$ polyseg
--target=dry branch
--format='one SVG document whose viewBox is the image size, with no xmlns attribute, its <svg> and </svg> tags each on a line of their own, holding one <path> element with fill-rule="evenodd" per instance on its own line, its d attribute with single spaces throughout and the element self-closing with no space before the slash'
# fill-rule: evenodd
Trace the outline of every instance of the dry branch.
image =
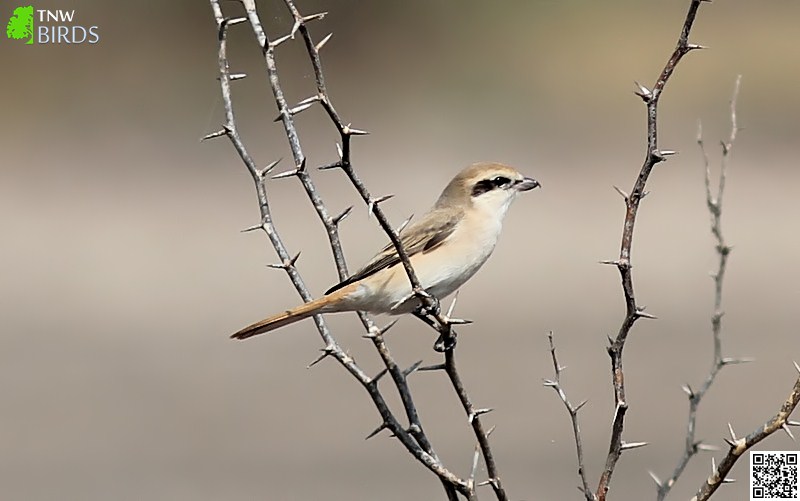
<svg viewBox="0 0 800 501">
<path fill-rule="evenodd" d="M 418 297 L 423 307 L 418 314 L 421 318 L 429 320 L 428 324 L 438 331 L 445 347 L 445 370 L 467 414 L 487 466 L 489 481 L 499 501 L 504 501 L 508 499 L 502 485 L 488 438 L 478 415 L 473 413 L 474 408 L 462 383 L 455 360 L 455 332 L 451 326 L 465 322 L 452 317 L 452 307 L 446 316 L 442 314 L 438 299 L 431 296 L 422 288 L 405 251 L 400 242 L 398 233 L 389 223 L 379 204 L 389 197 L 373 198 L 353 167 L 350 157 L 352 136 L 365 135 L 366 132 L 352 127 L 343 121 L 333 105 L 328 93 L 319 52 L 321 46 L 326 40 L 315 44 L 306 25 L 309 18 L 303 18 L 291 0 L 284 0 L 295 20 L 295 27 L 302 37 L 313 68 L 317 90 L 317 100 L 323 107 L 340 135 L 339 162 L 324 165 L 325 170 L 339 167 L 347 176 L 396 249 L 407 274 L 412 288 L 412 293 Z"/>
<path fill-rule="evenodd" d="M 745 358 L 735 359 L 722 356 L 721 335 L 722 318 L 724 313 L 721 308 L 723 283 L 727 265 L 727 261 L 732 248 L 725 242 L 721 227 L 722 203 L 729 157 L 738 132 L 736 106 L 741 80 L 740 75 L 736 81 L 730 105 L 731 130 L 727 141 L 721 141 L 722 155 L 720 172 L 716 196 L 712 194 L 710 166 L 702 135 L 702 129 L 699 127 L 697 141 L 703 155 L 705 171 L 706 202 L 711 218 L 711 231 L 716 241 L 715 248 L 719 258 L 717 270 L 712 276 L 714 280 L 714 311 L 711 319 L 714 348 L 712 367 L 702 386 L 696 392 L 686 385 L 685 390 L 689 396 L 690 407 L 684 451 L 673 474 L 658 490 L 658 501 L 663 500 L 693 455 L 704 446 L 694 440 L 697 407 L 705 394 L 714 382 L 719 371 L 727 365 L 751 361 Z M 723 483 L 733 482 L 727 476 L 738 459 L 750 448 L 781 428 L 794 440 L 795 439 L 788 427 L 800 424 L 788 419 L 800 401 L 800 376 L 798 376 L 790 393 L 778 412 L 763 425 L 745 437 L 737 438 L 732 426 L 728 425 L 731 438 L 726 440 L 729 446 L 728 452 L 718 466 L 712 457 L 712 473 L 698 491 L 692 501 L 703 501 L 709 499 Z M 795 364 L 799 374 L 800 367 Z"/>
<path fill-rule="evenodd" d="M 702 48 L 689 42 L 689 35 L 699 7 L 705 0 L 692 0 L 689 7 L 676 47 L 656 81 L 652 89 L 639 84 L 636 93 L 642 98 L 647 108 L 647 154 L 630 194 L 623 194 L 626 206 L 619 259 L 607 263 L 616 266 L 621 276 L 622 287 L 626 306 L 626 313 L 616 337 L 610 341 L 608 352 L 611 359 L 612 381 L 614 390 L 615 408 L 609 448 L 604 469 L 596 491 L 596 496 L 599 501 L 605 500 L 616 464 L 622 452 L 626 448 L 622 438 L 625 415 L 629 405 L 626 399 L 622 356 L 625 343 L 632 327 L 639 318 L 650 317 L 637 303 L 634 292 L 631 259 L 631 252 L 635 222 L 640 202 L 646 194 L 645 187 L 654 166 L 667 158 L 673 151 L 659 149 L 657 129 L 658 120 L 658 103 L 665 86 L 681 59 L 692 50 Z"/>
<path fill-rule="evenodd" d="M 465 322 L 451 317 L 452 309 L 446 316 L 441 313 L 438 300 L 423 290 L 394 229 L 378 205 L 392 196 L 373 197 L 355 172 L 350 159 L 351 137 L 367 134 L 344 123 L 332 104 L 325 83 L 319 52 L 331 35 L 314 44 L 306 23 L 324 18 L 325 13 L 302 16 L 291 0 L 284 0 L 295 21 L 289 34 L 270 40 L 263 28 L 254 0 L 241 0 L 246 16 L 241 18 L 225 18 L 218 0 L 210 0 L 219 35 L 219 77 L 226 119 L 222 129 L 208 135 L 204 139 L 227 136 L 250 173 L 255 185 L 262 221 L 246 230 L 262 230 L 267 234 L 281 262 L 273 267 L 285 270 L 304 302 L 312 299 L 295 264 L 299 253 L 292 257 L 279 235 L 272 219 L 267 192 L 267 177 L 279 161 L 272 162 L 265 169 L 259 169 L 242 142 L 236 124 L 231 95 L 231 82 L 246 77 L 229 71 L 227 53 L 227 32 L 232 25 L 248 22 L 264 54 L 268 80 L 279 112 L 277 120 L 281 122 L 292 152 L 294 166 L 272 178 L 298 177 L 326 231 L 339 277 L 343 280 L 348 274 L 337 227 L 353 207 L 334 217 L 330 214 L 314 185 L 294 122 L 294 116 L 317 103 L 323 107 L 340 135 L 341 145 L 337 144 L 340 160 L 318 167 L 322 169 L 339 168 L 343 170 L 397 250 L 412 287 L 422 306 L 418 314 L 438 331 L 445 347 L 445 369 L 468 416 L 489 472 L 488 481 L 476 484 L 474 476 L 476 463 L 468 480 L 461 479 L 443 466 L 424 431 L 406 378 L 419 367 L 421 361 L 406 369 L 401 369 L 393 358 L 382 336 L 392 324 L 380 329 L 362 312 L 359 316 L 367 332 L 365 336 L 373 343 L 385 367 L 374 377 L 368 376 L 338 344 L 320 315 L 313 318 L 325 345 L 320 356 L 310 366 L 328 357 L 334 358 L 367 390 L 383 421 L 368 438 L 388 428 L 414 457 L 440 478 L 448 500 L 458 499 L 457 493 L 470 500 L 477 499 L 476 486 L 490 483 L 498 500 L 508 499 L 502 487 L 489 443 L 479 417 L 481 410 L 475 410 L 461 382 L 455 362 L 455 333 L 451 326 Z M 275 56 L 275 48 L 294 38 L 299 32 L 314 70 L 317 93 L 291 107 L 286 100 L 281 87 Z M 389 373 L 402 401 L 408 424 L 405 428 L 388 406 L 377 383 L 385 373 Z"/>
<path fill-rule="evenodd" d="M 718 450 L 718 448 L 703 443 L 695 439 L 697 410 L 704 397 L 715 381 L 718 374 L 724 366 L 750 361 L 745 358 L 733 358 L 723 357 L 721 336 L 723 311 L 722 306 L 722 293 L 728 258 L 732 248 L 725 241 L 721 227 L 722 203 L 729 159 L 738 131 L 736 108 L 741 81 L 741 75 L 736 80 L 730 104 L 731 131 L 727 140 L 722 142 L 722 155 L 718 185 L 716 195 L 712 194 L 710 165 L 702 134 L 702 126 L 698 126 L 697 142 L 700 148 L 704 162 L 705 176 L 706 202 L 711 218 L 711 230 L 715 240 L 715 248 L 718 258 L 717 269 L 712 276 L 714 283 L 714 309 L 711 319 L 713 347 L 712 364 L 709 372 L 699 389 L 694 389 L 687 384 L 683 388 L 689 399 L 689 410 L 682 454 L 669 478 L 663 481 L 657 480 L 656 476 L 651 473 L 657 485 L 657 501 L 664 500 L 693 457 L 701 450 Z"/>
<path fill-rule="evenodd" d="M 778 430 L 782 429 L 793 438 L 788 426 L 799 426 L 800 422 L 790 421 L 788 418 L 800 402 L 800 376 L 798 376 L 790 393 L 778 412 L 763 425 L 752 432 L 745 437 L 737 438 L 729 424 L 731 439 L 726 441 L 730 447 L 728 452 L 718 466 L 712 461 L 712 473 L 699 489 L 691 501 L 704 501 L 710 498 L 721 485 L 733 481 L 727 477 L 736 462 L 746 451 Z M 800 368 L 795 364 L 799 374 Z"/>
<path fill-rule="evenodd" d="M 587 501 L 594 501 L 596 498 L 589 486 L 586 475 L 584 463 L 582 439 L 578 419 L 578 413 L 583 406 L 588 402 L 584 400 L 576 406 L 571 403 L 561 385 L 561 374 L 564 368 L 559 363 L 556 355 L 556 351 L 552 330 L 548 335 L 551 357 L 554 368 L 554 379 L 544 379 L 544 386 L 553 388 L 569 413 L 573 431 L 576 448 L 578 468 L 578 475 L 581 481 L 581 489 Z"/>
</svg>

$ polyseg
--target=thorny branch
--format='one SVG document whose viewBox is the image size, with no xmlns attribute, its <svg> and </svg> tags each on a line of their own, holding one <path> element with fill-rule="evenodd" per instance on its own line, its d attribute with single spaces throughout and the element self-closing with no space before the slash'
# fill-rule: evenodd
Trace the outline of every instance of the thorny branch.
<svg viewBox="0 0 800 501">
<path fill-rule="evenodd" d="M 723 483 L 734 482 L 726 477 L 736 462 L 746 451 L 781 428 L 793 439 L 795 438 L 789 428 L 791 426 L 800 426 L 800 422 L 789 420 L 791 414 L 800 402 L 800 375 L 799 375 L 789 395 L 782 405 L 779 411 L 763 425 L 752 432 L 745 437 L 737 438 L 730 423 L 729 425 L 730 439 L 725 439 L 729 446 L 729 450 L 718 466 L 712 457 L 712 473 L 699 489 L 691 501 L 704 501 L 710 498 Z M 795 362 L 795 367 L 800 374 L 800 367 Z"/>
<path fill-rule="evenodd" d="M 616 337 L 611 341 L 608 350 L 611 360 L 612 376 L 615 404 L 615 410 L 609 447 L 604 469 L 601 475 L 596 494 L 598 501 L 605 501 L 612 475 L 622 451 L 631 447 L 622 440 L 625 416 L 628 406 L 626 399 L 623 366 L 623 350 L 629 333 L 635 322 L 642 317 L 653 318 L 653 316 L 644 312 L 644 308 L 638 305 L 635 297 L 632 277 L 631 252 L 634 228 L 638 209 L 642 198 L 646 195 L 645 186 L 654 166 L 667 158 L 673 151 L 659 149 L 657 131 L 658 103 L 667 82 L 672 75 L 677 65 L 686 53 L 703 47 L 689 43 L 689 35 L 699 7 L 705 0 L 691 0 L 690 5 L 676 47 L 651 90 L 639 83 L 637 93 L 645 102 L 647 109 L 647 154 L 630 194 L 626 194 L 619 190 L 624 197 L 626 208 L 619 259 L 605 263 L 614 265 L 619 269 L 626 306 L 626 313 Z"/>
<path fill-rule="evenodd" d="M 721 321 L 724 313 L 721 307 L 722 290 L 728 257 L 732 248 L 726 242 L 723 236 L 721 225 L 722 203 L 729 157 L 739 129 L 737 121 L 736 106 L 741 80 L 741 74 L 736 80 L 730 104 L 731 130 L 727 141 L 721 141 L 722 154 L 719 179 L 716 197 L 712 194 L 710 166 L 702 134 L 702 130 L 699 126 L 697 141 L 703 155 L 705 171 L 706 202 L 711 218 L 711 231 L 716 241 L 716 249 L 719 259 L 717 271 L 713 274 L 715 295 L 714 304 L 714 311 L 711 319 L 714 348 L 712 367 L 700 390 L 694 391 L 687 384 L 684 388 L 689 397 L 690 407 L 684 452 L 672 476 L 658 490 L 658 501 L 663 500 L 683 471 L 688 461 L 705 446 L 694 439 L 697 407 L 705 394 L 713 383 L 720 370 L 727 365 L 751 361 L 745 358 L 736 359 L 722 356 L 721 339 Z M 761 427 L 742 438 L 737 438 L 732 426 L 729 424 L 730 439 L 726 439 L 730 449 L 718 467 L 712 457 L 712 473 L 698 491 L 692 501 L 703 501 L 709 499 L 722 484 L 732 482 L 727 476 L 739 457 L 753 446 L 779 429 L 783 429 L 794 441 L 794 437 L 788 426 L 799 426 L 800 422 L 792 421 L 788 419 L 800 401 L 800 375 L 799 375 L 789 395 L 776 415 L 770 419 Z M 800 374 L 800 367 L 795 364 L 796 368 Z"/>
<path fill-rule="evenodd" d="M 691 459 L 701 450 L 720 450 L 716 447 L 703 443 L 695 439 L 697 410 L 705 395 L 715 381 L 718 374 L 724 366 L 751 361 L 750 359 L 723 357 L 721 336 L 723 311 L 722 307 L 722 293 L 728 258 L 732 248 L 725 241 L 721 227 L 722 203 L 729 158 L 739 130 L 737 122 L 736 106 L 741 82 L 741 74 L 736 80 L 730 104 L 731 129 L 727 141 L 721 142 L 722 152 L 720 171 L 716 195 L 712 194 L 710 165 L 702 133 L 702 127 L 698 125 L 697 142 L 701 150 L 704 162 L 705 175 L 706 202 L 711 218 L 711 230 L 716 242 L 715 248 L 718 256 L 718 266 L 712 277 L 714 281 L 714 309 L 711 319 L 711 331 L 713 343 L 713 356 L 710 370 L 703 383 L 697 390 L 686 384 L 683 388 L 689 399 L 689 410 L 683 452 L 671 476 L 663 482 L 654 473 L 650 473 L 657 485 L 657 500 L 663 501 L 685 469 Z"/>
<path fill-rule="evenodd" d="M 322 167 L 326 169 L 339 168 L 344 172 L 366 204 L 398 252 L 412 287 L 413 294 L 417 296 L 424 307 L 421 315 L 434 321 L 430 324 L 441 334 L 445 348 L 445 369 L 467 414 L 487 466 L 490 482 L 499 501 L 507 500 L 507 496 L 502 486 L 488 439 L 488 434 L 484 430 L 478 414 L 473 411 L 473 407 L 463 386 L 455 361 L 455 332 L 451 326 L 466 322 L 452 317 L 452 306 L 447 315 L 442 315 L 437 298 L 431 296 L 422 288 L 405 251 L 400 242 L 398 234 L 392 226 L 379 206 L 380 202 L 387 200 L 389 196 L 374 199 L 355 171 L 350 160 L 351 138 L 355 135 L 362 135 L 367 132 L 352 128 L 342 120 L 333 105 L 328 93 L 319 52 L 330 36 L 315 44 L 306 25 L 313 16 L 303 17 L 299 12 L 291 0 L 284 0 L 295 20 L 295 27 L 302 37 L 313 68 L 317 90 L 316 100 L 322 105 L 340 135 L 339 161 Z M 409 393 L 407 401 L 411 402 Z"/>
<path fill-rule="evenodd" d="M 570 416 L 576 446 L 578 469 L 578 474 L 581 481 L 581 490 L 584 494 L 587 501 L 595 501 L 595 495 L 591 490 L 587 480 L 584 463 L 583 448 L 578 418 L 578 413 L 583 406 L 588 402 L 584 400 L 576 406 L 571 403 L 561 385 L 561 374 L 564 369 L 559 363 L 556 354 L 552 330 L 548 335 L 551 356 L 554 368 L 554 379 L 544 379 L 544 386 L 551 387 L 562 401 Z"/>
<path fill-rule="evenodd" d="M 441 315 L 438 300 L 422 289 L 395 230 L 391 226 L 378 204 L 392 196 L 373 198 L 354 171 L 350 159 L 350 141 L 353 136 L 367 134 L 342 121 L 332 104 L 326 88 L 319 52 L 331 35 L 315 44 L 305 23 L 324 18 L 325 13 L 302 16 L 291 0 L 284 0 L 294 19 L 292 30 L 288 35 L 270 41 L 263 28 L 253 0 L 242 0 L 246 18 L 225 18 L 217 0 L 210 1 L 219 32 L 219 78 L 225 111 L 226 121 L 221 130 L 207 135 L 204 140 L 225 135 L 229 138 L 254 180 L 261 214 L 261 223 L 246 230 L 262 230 L 267 234 L 282 263 L 272 267 L 284 269 L 304 301 L 312 299 L 295 265 L 300 253 L 291 256 L 274 227 L 267 195 L 266 177 L 279 162 L 273 162 L 263 169 L 259 169 L 243 144 L 236 126 L 231 96 L 231 82 L 247 75 L 230 73 L 227 57 L 227 31 L 230 26 L 244 22 L 249 23 L 263 51 L 269 83 L 280 113 L 278 119 L 282 122 L 292 153 L 295 167 L 272 178 L 298 177 L 326 231 L 339 277 L 343 279 L 348 275 L 337 226 L 349 213 L 352 207 L 337 216 L 331 216 L 317 192 L 306 167 L 306 160 L 294 123 L 294 116 L 319 101 L 340 134 L 339 161 L 319 169 L 342 168 L 396 248 L 412 285 L 412 294 L 417 296 L 422 306 L 419 315 L 439 332 L 445 347 L 445 369 L 469 418 L 487 466 L 490 479 L 477 485 L 491 484 L 499 501 L 506 500 L 488 440 L 490 432 L 485 432 L 478 416 L 487 410 L 474 410 L 461 381 L 455 363 L 455 333 L 451 325 L 467 322 L 450 317 L 453 307 L 446 315 Z M 377 375 L 370 378 L 337 343 L 319 314 L 313 318 L 325 344 L 321 356 L 311 366 L 330 355 L 366 388 L 382 419 L 381 425 L 366 438 L 372 437 L 384 429 L 389 429 L 414 457 L 439 477 L 449 501 L 456 500 L 458 492 L 469 500 L 477 499 L 474 475 L 477 464 L 477 455 L 469 480 L 463 480 L 444 467 L 423 430 L 406 378 L 418 368 L 422 361 L 402 370 L 393 359 L 382 336 L 394 323 L 380 329 L 364 314 L 358 315 L 368 332 L 364 337 L 370 338 L 386 368 Z M 298 31 L 303 39 L 314 70 L 317 94 L 291 107 L 287 103 L 280 84 L 274 52 L 279 45 L 294 38 Z M 405 429 L 388 406 L 378 387 L 379 379 L 388 372 L 401 398 L 409 425 Z"/>
</svg>

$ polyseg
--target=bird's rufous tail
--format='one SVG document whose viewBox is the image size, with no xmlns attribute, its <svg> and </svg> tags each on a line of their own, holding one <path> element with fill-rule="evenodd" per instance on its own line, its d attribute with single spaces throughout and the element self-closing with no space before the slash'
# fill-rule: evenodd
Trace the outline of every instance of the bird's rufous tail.
<svg viewBox="0 0 800 501">
<path fill-rule="evenodd" d="M 320 298 L 286 311 L 272 316 L 250 325 L 231 335 L 230 338 L 243 340 L 256 335 L 268 332 L 312 316 L 318 313 L 328 312 L 325 307 L 330 305 L 330 297 L 324 296 Z"/>
</svg>

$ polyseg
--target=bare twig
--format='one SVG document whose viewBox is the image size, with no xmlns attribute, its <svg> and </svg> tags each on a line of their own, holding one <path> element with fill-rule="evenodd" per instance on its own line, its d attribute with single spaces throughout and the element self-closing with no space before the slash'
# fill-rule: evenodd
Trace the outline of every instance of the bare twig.
<svg viewBox="0 0 800 501">
<path fill-rule="evenodd" d="M 628 403 L 626 399 L 622 357 L 625 342 L 632 327 L 639 318 L 652 316 L 644 312 L 644 308 L 639 306 L 635 298 L 631 268 L 631 250 L 637 213 L 641 199 L 646 195 L 645 186 L 653 167 L 674 152 L 658 148 L 657 122 L 658 114 L 658 103 L 665 86 L 681 59 L 692 50 L 702 48 L 689 42 L 689 35 L 699 7 L 705 0 L 691 0 L 690 5 L 676 47 L 651 90 L 639 84 L 636 93 L 642 98 L 647 108 L 647 154 L 633 187 L 629 194 L 625 197 L 626 211 L 623 227 L 619 259 L 610 263 L 619 269 L 626 306 L 626 313 L 616 337 L 612 340 L 608 350 L 611 359 L 612 381 L 614 390 L 615 408 L 609 447 L 604 470 L 601 475 L 596 494 L 598 501 L 605 501 L 611 478 L 623 448 L 622 436 Z"/>
<path fill-rule="evenodd" d="M 433 297 L 422 288 L 406 252 L 401 243 L 397 232 L 391 225 L 378 204 L 391 196 L 374 198 L 353 168 L 351 161 L 351 140 L 353 136 L 366 135 L 366 131 L 353 128 L 342 120 L 332 103 L 328 93 L 319 53 L 322 43 L 315 44 L 308 30 L 306 23 L 313 16 L 305 17 L 301 15 L 292 0 L 283 0 L 295 19 L 293 32 L 299 32 L 305 44 L 314 71 L 317 93 L 314 99 L 322 105 L 340 135 L 341 145 L 337 145 L 340 157 L 338 162 L 325 165 L 324 169 L 339 168 L 343 170 L 386 234 L 395 248 L 407 274 L 414 293 L 441 327 L 447 323 L 441 315 L 437 298 Z M 292 117 L 287 108 L 282 108 L 281 117 L 285 122 Z"/>
<path fill-rule="evenodd" d="M 658 484 L 657 499 L 661 501 L 666 497 L 694 455 L 703 450 L 711 447 L 695 440 L 697 410 L 706 393 L 714 383 L 719 372 L 725 366 L 748 361 L 749 359 L 723 357 L 721 336 L 723 311 L 721 307 L 723 284 L 729 255 L 732 248 L 725 241 L 721 227 L 722 203 L 729 158 L 738 132 L 736 108 L 741 81 L 741 74 L 736 80 L 730 104 L 731 131 L 727 140 L 722 142 L 722 153 L 718 187 L 716 195 L 712 195 L 710 166 L 702 133 L 702 127 L 698 125 L 697 142 L 701 150 L 704 162 L 705 174 L 706 202 L 711 218 L 711 230 L 716 242 L 715 248 L 718 256 L 718 266 L 712 277 L 714 281 L 714 309 L 711 319 L 713 346 L 713 356 L 710 370 L 700 388 L 694 390 L 687 384 L 683 388 L 689 399 L 689 411 L 683 452 L 671 476 L 663 482 Z"/>
<path fill-rule="evenodd" d="M 365 135 L 365 131 L 355 129 L 343 121 L 333 105 L 328 93 L 319 52 L 321 43 L 315 43 L 306 25 L 307 18 L 301 15 L 292 0 L 284 0 L 295 20 L 295 26 L 304 41 L 307 52 L 311 60 L 317 89 L 316 101 L 322 105 L 340 135 L 339 161 L 323 166 L 325 169 L 338 168 L 342 169 L 391 241 L 398 253 L 409 279 L 413 294 L 417 296 L 424 308 L 421 318 L 428 318 L 431 326 L 439 332 L 445 347 L 445 370 L 468 416 L 486 464 L 490 482 L 498 500 L 504 501 L 508 498 L 502 486 L 488 437 L 462 383 L 456 367 L 454 348 L 455 332 L 451 326 L 464 322 L 451 317 L 452 309 L 446 315 L 442 314 L 437 298 L 430 296 L 421 286 L 395 229 L 391 225 L 378 204 L 386 198 L 374 198 L 370 193 L 353 168 L 350 157 L 352 136 Z M 407 386 L 397 384 L 402 396 Z M 291 117 L 289 113 L 281 113 L 285 122 Z"/>
<path fill-rule="evenodd" d="M 445 351 L 445 370 L 457 394 L 470 423 L 487 467 L 488 478 L 487 482 L 492 486 L 496 497 L 499 501 L 507 501 L 508 497 L 502 485 L 498 470 L 489 441 L 489 432 L 485 432 L 480 416 L 491 411 L 493 409 L 475 409 L 464 386 L 458 371 L 455 356 L 455 350 L 451 348 Z"/>
<path fill-rule="evenodd" d="M 798 376 L 790 393 L 775 416 L 770 419 L 763 425 L 759 427 L 745 437 L 736 438 L 730 427 L 732 438 L 726 441 L 730 447 L 728 452 L 717 467 L 712 459 L 712 473 L 699 489 L 691 501 L 704 501 L 710 498 L 721 485 L 731 481 L 727 476 L 738 459 L 753 446 L 780 429 L 788 430 L 788 426 L 800 424 L 789 420 L 788 418 L 800 402 L 800 376 Z M 800 371 L 800 367 L 795 363 L 795 367 Z"/>
<path fill-rule="evenodd" d="M 595 501 L 596 497 L 594 493 L 590 488 L 587 480 L 584 463 L 583 448 L 578 418 L 578 413 L 582 407 L 587 403 L 586 399 L 576 406 L 571 403 L 561 385 L 560 377 L 564 368 L 558 363 L 554 341 L 553 333 L 551 330 L 548 335 L 551 356 L 554 368 L 554 379 L 544 379 L 544 386 L 551 387 L 556 392 L 570 415 L 576 447 L 578 468 L 578 474 L 582 484 L 581 489 L 587 501 Z"/>
<path fill-rule="evenodd" d="M 295 168 L 286 174 L 298 176 L 327 231 L 340 277 L 348 275 L 338 236 L 338 224 L 344 216 L 330 217 L 305 168 L 306 163 L 292 119 L 301 107 L 289 108 L 281 90 L 274 58 L 274 48 L 286 38 L 270 43 L 262 28 L 253 0 L 243 0 L 247 18 L 225 18 L 217 0 L 210 1 L 219 32 L 219 78 L 225 111 L 226 121 L 221 131 L 207 135 L 206 139 L 227 135 L 252 177 L 255 185 L 261 216 L 261 224 L 252 227 L 261 229 L 267 234 L 281 261 L 280 268 L 284 269 L 304 301 L 311 301 L 311 296 L 295 265 L 296 259 L 290 256 L 273 223 L 266 188 L 266 176 L 277 162 L 273 162 L 267 169 L 259 170 L 242 141 L 236 125 L 231 96 L 231 81 L 235 80 L 228 67 L 227 50 L 227 29 L 234 25 L 248 20 L 264 52 L 270 82 L 295 161 Z M 423 432 L 405 379 L 408 374 L 397 367 L 382 340 L 382 330 L 376 329 L 363 314 L 361 319 L 369 329 L 369 335 L 386 365 L 386 370 L 373 377 L 368 376 L 337 343 L 320 315 L 315 315 L 314 321 L 325 344 L 322 355 L 315 363 L 328 356 L 333 357 L 366 389 L 382 418 L 381 428 L 387 428 L 397 437 L 410 453 L 439 477 L 449 500 L 457 500 L 456 491 L 471 499 L 475 496 L 473 487 L 445 468 L 434 452 Z M 401 395 L 410 424 L 408 429 L 404 428 L 391 411 L 378 387 L 379 378 L 387 371 L 391 373 Z M 303 28 L 306 22 L 322 16 L 311 16 L 300 20 Z"/>
</svg>

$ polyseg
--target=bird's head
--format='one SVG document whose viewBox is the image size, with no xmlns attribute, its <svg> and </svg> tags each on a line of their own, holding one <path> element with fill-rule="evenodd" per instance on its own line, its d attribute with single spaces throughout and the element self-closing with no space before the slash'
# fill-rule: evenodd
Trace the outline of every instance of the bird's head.
<svg viewBox="0 0 800 501">
<path fill-rule="evenodd" d="M 489 214 L 497 214 L 502 218 L 510 205 L 518 193 L 539 187 L 540 183 L 534 179 L 524 176 L 515 169 L 507 165 L 496 163 L 476 163 L 464 169 L 453 178 L 442 193 L 436 205 L 438 207 L 454 207 L 473 208 Z"/>
</svg>

